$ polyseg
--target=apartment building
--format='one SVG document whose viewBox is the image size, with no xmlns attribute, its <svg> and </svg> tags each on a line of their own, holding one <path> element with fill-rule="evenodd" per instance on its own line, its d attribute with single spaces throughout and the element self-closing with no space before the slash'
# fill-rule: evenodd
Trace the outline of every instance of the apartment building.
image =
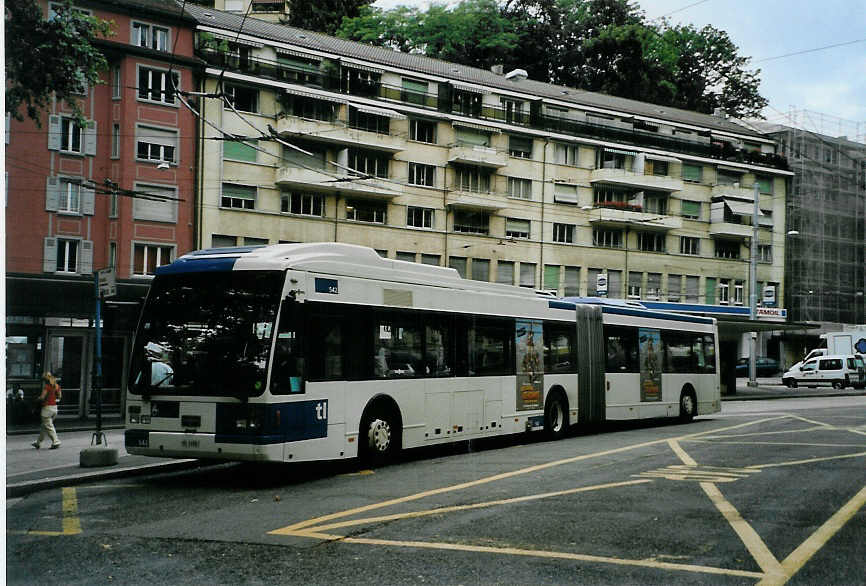
<svg viewBox="0 0 866 586">
<path fill-rule="evenodd" d="M 371 246 L 387 258 L 454 267 L 465 277 L 553 291 L 560 295 L 597 295 L 601 274 L 610 297 L 722 305 L 749 305 L 748 271 L 755 185 L 759 198 L 758 296 L 784 305 L 785 199 L 789 172 L 772 139 L 725 118 L 606 96 L 530 80 L 521 72 L 486 71 L 356 43 L 193 5 L 187 9 L 199 20 L 197 55 L 207 62 L 204 84 L 201 163 L 200 247 L 292 242 L 339 241 Z"/>
<path fill-rule="evenodd" d="M 7 200 L 6 210 L 7 390 L 22 388 L 28 397 L 39 392 L 41 372 L 49 370 L 57 375 L 64 390 L 60 416 L 86 417 L 93 409 L 95 271 L 112 268 L 117 280 L 117 295 L 105 301 L 103 309 L 103 400 L 106 411 L 119 410 L 129 344 L 139 310 L 155 268 L 193 249 L 195 116 L 181 105 L 170 84 L 170 76 L 181 89 L 190 90 L 196 86 L 193 52 L 193 21 L 171 0 L 114 0 L 110 2 L 78 2 L 75 9 L 112 22 L 114 35 L 97 43 L 110 65 L 103 77 L 105 84 L 81 88 L 79 102 L 88 123 L 78 126 L 67 104 L 55 101 L 40 125 L 7 119 L 6 140 Z M 54 18 L 56 4 L 41 1 L 46 18 Z"/>
</svg>

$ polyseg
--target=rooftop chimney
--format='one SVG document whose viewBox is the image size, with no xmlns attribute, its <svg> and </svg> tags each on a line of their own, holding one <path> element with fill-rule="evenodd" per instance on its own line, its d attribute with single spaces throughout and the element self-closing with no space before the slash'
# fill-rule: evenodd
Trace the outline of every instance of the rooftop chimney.
<svg viewBox="0 0 866 586">
<path fill-rule="evenodd" d="M 502 64 L 497 64 L 490 67 L 490 71 L 495 74 L 500 76 L 503 75 L 504 71 L 504 65 Z"/>
</svg>

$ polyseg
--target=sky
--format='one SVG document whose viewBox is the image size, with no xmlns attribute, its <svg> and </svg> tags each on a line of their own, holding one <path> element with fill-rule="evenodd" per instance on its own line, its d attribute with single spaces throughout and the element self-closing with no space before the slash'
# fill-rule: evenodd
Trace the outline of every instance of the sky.
<svg viewBox="0 0 866 586">
<path fill-rule="evenodd" d="M 763 114 L 768 121 L 794 125 L 834 136 L 845 135 L 866 142 L 866 0 L 637 0 L 649 20 L 667 15 L 672 24 L 694 24 L 698 29 L 708 24 L 725 31 L 739 48 L 741 55 L 752 57 L 752 67 L 761 69 L 761 94 L 770 101 Z M 377 0 L 375 6 L 387 9 L 402 4 L 425 8 L 430 0 Z M 813 51 L 818 48 L 859 40 L 859 42 Z M 802 51 L 810 52 L 773 59 Z"/>
</svg>

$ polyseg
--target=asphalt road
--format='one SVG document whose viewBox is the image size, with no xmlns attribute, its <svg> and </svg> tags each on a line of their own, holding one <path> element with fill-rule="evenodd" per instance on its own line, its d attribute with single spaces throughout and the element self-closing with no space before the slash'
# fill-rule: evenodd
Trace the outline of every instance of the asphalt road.
<svg viewBox="0 0 866 586">
<path fill-rule="evenodd" d="M 862 396 L 725 403 L 723 413 L 687 424 L 619 425 L 550 443 L 522 437 L 413 453 L 396 465 L 370 472 L 347 464 L 261 466 L 229 464 L 202 470 L 42 491 L 7 503 L 7 581 L 11 584 L 203 584 L 341 583 L 364 584 L 656 584 L 781 584 L 864 584 L 866 569 L 866 403 Z"/>
</svg>

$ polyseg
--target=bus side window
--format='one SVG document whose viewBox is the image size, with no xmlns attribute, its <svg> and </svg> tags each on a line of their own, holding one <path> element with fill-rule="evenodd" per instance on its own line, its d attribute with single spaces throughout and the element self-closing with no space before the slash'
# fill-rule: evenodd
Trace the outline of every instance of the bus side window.
<svg viewBox="0 0 866 586">
<path fill-rule="evenodd" d="M 714 338 L 712 335 L 703 335 L 704 357 L 705 362 L 703 372 L 708 373 L 715 373 L 716 369 L 716 360 Z"/>
<path fill-rule="evenodd" d="M 322 314 L 317 312 L 311 316 L 308 339 L 309 354 L 307 362 L 307 376 L 309 380 L 319 381 L 324 380 L 344 380 L 343 351 L 343 342 L 344 316 L 337 314 Z"/>
<path fill-rule="evenodd" d="M 425 369 L 424 376 L 433 377 L 451 376 L 454 374 L 451 365 L 453 355 L 451 351 L 452 341 L 450 323 L 438 323 L 426 326 L 425 341 Z M 444 316 L 436 321 L 445 321 Z"/>
<path fill-rule="evenodd" d="M 606 326 L 604 332 L 606 340 L 606 359 L 605 372 L 610 373 L 632 373 L 639 372 L 638 348 L 637 329 L 619 326 Z"/>
<path fill-rule="evenodd" d="M 576 364 L 575 329 L 573 324 L 565 324 L 544 323 L 544 360 L 546 373 L 571 373 L 577 371 Z"/>
<path fill-rule="evenodd" d="M 296 306 L 294 301 L 285 301 L 282 308 L 275 346 L 270 388 L 272 394 L 279 395 L 304 393 L 304 363 L 302 331 Z"/>
</svg>

